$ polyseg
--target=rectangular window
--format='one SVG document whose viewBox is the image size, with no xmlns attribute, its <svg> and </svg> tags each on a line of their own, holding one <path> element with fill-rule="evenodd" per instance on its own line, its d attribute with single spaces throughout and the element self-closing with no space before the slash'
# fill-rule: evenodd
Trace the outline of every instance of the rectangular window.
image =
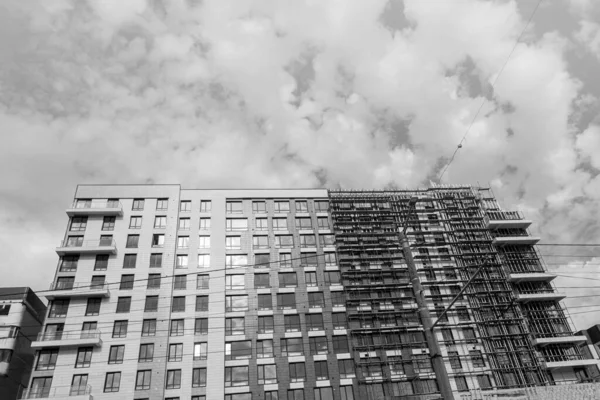
<svg viewBox="0 0 600 400">
<path fill-rule="evenodd" d="M 54 287 L 56 291 L 57 290 L 69 290 L 73 289 L 74 281 L 74 277 L 59 277 Z"/>
<path fill-rule="evenodd" d="M 321 247 L 328 247 L 335 246 L 335 236 L 333 235 L 326 234 L 322 234 L 320 235 L 319 236 L 319 242 Z"/>
<path fill-rule="evenodd" d="M 137 258 L 137 254 L 126 254 L 124 255 L 123 268 L 135 268 L 136 266 Z"/>
<path fill-rule="evenodd" d="M 177 343 L 173 344 L 169 344 L 168 357 L 168 361 L 171 362 L 178 362 L 182 361 L 183 353 L 183 344 L 181 343 Z"/>
<path fill-rule="evenodd" d="M 337 264 L 337 260 L 336 255 L 337 254 L 328 252 L 324 254 L 324 259 L 326 267 L 327 266 L 334 266 Z"/>
<path fill-rule="evenodd" d="M 293 293 L 279 293 L 281 294 L 277 294 L 277 305 L 279 310 L 288 309 L 295 309 L 296 307 L 296 303 L 295 294 Z"/>
<path fill-rule="evenodd" d="M 247 341 L 226 342 L 225 360 L 232 360 L 247 359 L 251 358 L 252 354 L 251 341 L 247 339 Z"/>
<path fill-rule="evenodd" d="M 323 314 L 306 314 L 306 322 L 308 330 L 312 331 L 323 330 L 324 330 Z"/>
<path fill-rule="evenodd" d="M 290 248 L 294 247 L 293 235 L 276 235 L 275 238 L 275 246 L 279 248 Z"/>
<path fill-rule="evenodd" d="M 244 317 L 238 317 L 236 318 L 226 318 L 225 323 L 225 335 L 245 335 L 245 321 Z"/>
<path fill-rule="evenodd" d="M 170 330 L 169 332 L 170 336 L 183 336 L 185 332 L 184 323 L 184 319 L 174 319 L 170 321 Z"/>
<path fill-rule="evenodd" d="M 182 370 L 179 369 L 175 370 L 168 370 L 167 372 L 166 385 L 166 389 L 177 389 L 181 388 L 181 371 Z"/>
<path fill-rule="evenodd" d="M 273 342 L 273 340 L 269 339 L 267 340 L 257 340 L 256 344 L 257 346 L 257 358 L 267 358 L 274 357 Z"/>
<path fill-rule="evenodd" d="M 318 227 L 319 229 L 323 229 L 324 230 L 330 229 L 329 219 L 326 217 L 318 217 L 317 219 Z"/>
<path fill-rule="evenodd" d="M 142 211 L 144 208 L 144 199 L 135 199 L 133 200 L 132 209 L 134 211 Z"/>
<path fill-rule="evenodd" d="M 114 338 L 124 338 L 127 336 L 128 328 L 128 321 L 126 320 L 119 320 L 114 322 L 112 336 Z"/>
<path fill-rule="evenodd" d="M 347 321 L 346 314 L 344 313 L 332 313 L 332 319 L 333 329 L 346 329 L 347 327 Z"/>
<path fill-rule="evenodd" d="M 209 268 L 210 266 L 210 255 L 208 254 L 199 254 L 198 257 L 198 268 Z"/>
<path fill-rule="evenodd" d="M 328 201 L 323 201 L 319 200 L 314 202 L 316 212 L 327 212 L 329 209 L 329 205 Z"/>
<path fill-rule="evenodd" d="M 259 316 L 258 319 L 258 333 L 263 334 L 269 333 L 273 333 L 274 332 L 274 328 L 273 317 L 271 316 Z"/>
<path fill-rule="evenodd" d="M 282 268 L 291 268 L 292 266 L 292 258 L 290 253 L 280 253 L 279 256 L 279 267 Z"/>
<path fill-rule="evenodd" d="M 474 367 L 485 367 L 485 363 L 482 354 L 483 353 L 479 350 L 470 350 L 469 353 L 470 356 Z"/>
<path fill-rule="evenodd" d="M 164 211 L 168 209 L 168 199 L 162 198 L 161 199 L 157 199 L 157 203 L 156 210 L 159 211 Z"/>
<path fill-rule="evenodd" d="M 67 239 L 66 247 L 82 247 L 83 245 L 83 236 L 68 236 Z"/>
<path fill-rule="evenodd" d="M 253 239 L 253 248 L 256 249 L 264 249 L 269 248 L 268 237 L 269 236 L 254 236 Z"/>
<path fill-rule="evenodd" d="M 204 335 L 208 334 L 208 318 L 195 318 L 194 334 L 199 335 Z"/>
<path fill-rule="evenodd" d="M 316 247 L 316 236 L 312 234 L 308 235 L 300 235 L 300 247 L 304 248 L 311 247 Z"/>
<path fill-rule="evenodd" d="M 270 264 L 270 256 L 267 252 L 267 254 L 255 254 L 255 268 L 268 268 Z"/>
<path fill-rule="evenodd" d="M 193 359 L 196 360 L 206 360 L 207 358 L 207 342 L 199 342 L 201 343 L 196 343 L 194 344 L 194 348 Z"/>
<path fill-rule="evenodd" d="M 211 227 L 211 219 L 209 218 L 200 218 L 200 222 L 199 229 L 202 230 L 209 230 Z"/>
<path fill-rule="evenodd" d="M 174 290 L 185 290 L 187 285 L 186 286 L 187 280 L 187 275 L 178 275 L 174 276 Z"/>
<path fill-rule="evenodd" d="M 150 268 L 160 268 L 162 265 L 162 253 L 152 253 L 150 257 Z"/>
<path fill-rule="evenodd" d="M 43 349 L 38 352 L 37 364 L 35 369 L 39 371 L 46 370 L 54 370 L 55 368 L 59 350 L 58 348 L 54 349 Z"/>
<path fill-rule="evenodd" d="M 167 222 L 167 217 L 165 216 L 155 216 L 154 224 L 154 228 L 157 229 L 162 229 L 166 228 Z"/>
<path fill-rule="evenodd" d="M 84 231 L 86 230 L 87 222 L 87 217 L 72 217 L 71 220 L 70 227 L 70 231 Z"/>
<path fill-rule="evenodd" d="M 161 284 L 161 274 L 149 274 L 148 277 L 147 285 L 147 289 L 159 289 Z"/>
<path fill-rule="evenodd" d="M 318 254 L 310 252 L 312 253 L 302 253 L 301 255 L 301 259 L 300 263 L 301 263 L 303 267 L 317 267 L 318 265 L 318 260 L 317 255 Z"/>
<path fill-rule="evenodd" d="M 198 274 L 197 277 L 197 282 L 196 287 L 197 289 L 202 290 L 209 289 L 209 284 L 210 278 L 208 274 Z"/>
<path fill-rule="evenodd" d="M 164 245 L 165 234 L 153 234 L 152 239 L 152 247 L 163 247 Z"/>
<path fill-rule="evenodd" d="M 270 294 L 259 294 L 258 297 L 258 310 L 272 310 L 272 295 Z"/>
<path fill-rule="evenodd" d="M 207 249 L 211 247 L 211 243 L 210 236 L 199 236 L 199 248 L 202 249 Z"/>
<path fill-rule="evenodd" d="M 281 355 L 285 357 L 300 356 L 304 354 L 302 338 L 286 338 L 280 340 Z"/>
<path fill-rule="evenodd" d="M 242 295 L 240 296 L 226 296 L 226 312 L 248 311 L 248 296 Z"/>
<path fill-rule="evenodd" d="M 145 301 L 145 303 L 144 312 L 156 312 L 158 308 L 158 296 L 146 296 Z"/>
<path fill-rule="evenodd" d="M 249 377 L 248 370 L 249 370 L 248 366 L 240 366 L 236 367 L 225 367 L 225 387 L 244 386 L 249 385 Z"/>
<path fill-rule="evenodd" d="M 413 354 L 412 357 L 414 372 L 417 373 L 428 373 L 433 372 L 431 360 L 429 354 Z"/>
<path fill-rule="evenodd" d="M 177 239 L 177 248 L 181 249 L 185 249 L 189 248 L 189 236 L 179 236 Z"/>
<path fill-rule="evenodd" d="M 200 204 L 200 212 L 210 212 L 212 208 L 211 205 L 211 201 L 202 200 Z"/>
<path fill-rule="evenodd" d="M 305 363 L 303 362 L 299 362 L 297 363 L 290 363 L 289 366 L 289 372 L 290 382 L 303 382 L 306 380 Z"/>
<path fill-rule="evenodd" d="M 299 315 L 285 315 L 284 318 L 284 326 L 285 332 L 299 332 L 301 328 L 300 319 Z"/>
<path fill-rule="evenodd" d="M 154 345 L 155 344 L 151 343 L 140 344 L 140 349 L 139 353 L 138 362 L 142 363 L 145 362 L 152 362 L 153 360 L 154 349 Z"/>
<path fill-rule="evenodd" d="M 208 296 L 196 296 L 196 300 L 195 311 L 198 312 L 204 312 L 208 311 L 209 307 L 208 302 Z"/>
<path fill-rule="evenodd" d="M 183 212 L 191 212 L 192 206 L 192 204 L 190 200 L 184 200 L 180 201 L 180 211 Z"/>
<path fill-rule="evenodd" d="M 261 288 L 268 288 L 270 287 L 270 283 L 269 274 L 267 273 L 261 273 L 259 274 L 255 274 L 254 277 L 254 286 L 256 289 Z"/>
<path fill-rule="evenodd" d="M 265 384 L 270 384 L 277 383 L 277 373 L 276 364 L 265 364 L 257 366 L 258 372 L 258 385 Z"/>
<path fill-rule="evenodd" d="M 491 381 L 488 375 L 477 375 L 476 377 L 479 384 L 479 387 L 482 389 L 489 389 L 492 387 L 491 382 Z"/>
<path fill-rule="evenodd" d="M 254 201 L 252 204 L 253 212 L 256 213 L 266 213 L 267 211 L 266 206 L 266 202 L 262 201 Z"/>
<path fill-rule="evenodd" d="M 448 357 L 450 364 L 450 365 L 453 370 L 462 369 L 462 364 L 459 355 L 457 351 L 449 351 L 448 353 Z"/>
<path fill-rule="evenodd" d="M 311 355 L 323 354 L 327 354 L 328 350 L 328 345 L 326 336 L 318 336 L 316 337 L 310 337 L 309 339 L 309 343 L 310 351 Z"/>
<path fill-rule="evenodd" d="M 346 303 L 346 297 L 343 291 L 332 291 L 331 294 L 332 307 L 345 307 Z"/>
<path fill-rule="evenodd" d="M 341 283 L 341 279 L 340 272 L 338 271 L 328 271 L 324 273 L 325 277 L 325 284 L 330 286 L 335 285 L 340 285 Z"/>
<path fill-rule="evenodd" d="M 103 275 L 93 275 L 91 281 L 90 289 L 94 290 L 96 289 L 100 289 L 104 288 L 105 284 L 105 276 Z"/>
<path fill-rule="evenodd" d="M 239 236 L 227 236 L 226 239 L 226 250 L 237 250 L 241 249 L 241 237 Z"/>
<path fill-rule="evenodd" d="M 273 218 L 273 230 L 288 230 L 287 218 Z"/>
<path fill-rule="evenodd" d="M 468 321 L 470 320 L 469 313 L 466 307 L 464 306 L 457 306 L 456 308 L 456 312 L 460 321 Z"/>
<path fill-rule="evenodd" d="M 195 368 L 193 369 L 192 382 L 192 387 L 205 387 L 207 384 L 206 372 L 206 368 Z"/>
<path fill-rule="evenodd" d="M 94 316 L 99 315 L 100 311 L 101 303 L 102 299 L 100 298 L 88 298 L 86 308 L 85 316 Z"/>
<path fill-rule="evenodd" d="M 245 288 L 245 276 L 243 275 L 226 275 L 226 290 L 241 290 Z"/>
<path fill-rule="evenodd" d="M 179 229 L 182 230 L 189 230 L 190 228 L 190 218 L 180 218 L 179 221 Z"/>
<path fill-rule="evenodd" d="M 137 235 L 128 235 L 127 238 L 126 244 L 126 248 L 138 248 L 139 240 L 139 235 L 135 234 Z"/>
<path fill-rule="evenodd" d="M 130 219 L 129 229 L 141 229 L 142 225 L 142 217 L 140 216 L 131 216 Z"/>
<path fill-rule="evenodd" d="M 135 390 L 148 390 L 150 389 L 151 381 L 151 370 L 145 370 L 141 371 L 137 371 L 136 378 Z"/>
<path fill-rule="evenodd" d="M 268 230 L 268 219 L 266 218 L 256 218 L 256 229 L 259 230 Z"/>
<path fill-rule="evenodd" d="M 69 393 L 69 396 L 75 396 L 84 395 L 87 393 L 89 393 L 87 384 L 88 380 L 88 374 L 78 374 L 73 376 L 72 381 Z"/>
<path fill-rule="evenodd" d="M 301 217 L 295 219 L 295 223 L 296 229 L 301 229 L 299 230 L 306 229 L 312 229 L 312 222 L 310 217 Z"/>
<path fill-rule="evenodd" d="M 177 297 L 173 297 L 172 302 L 172 312 L 184 312 L 185 310 L 185 296 L 179 296 Z"/>
<path fill-rule="evenodd" d="M 456 384 L 458 392 L 459 391 L 468 391 L 469 389 L 466 379 L 464 376 L 456 376 L 455 379 Z"/>
<path fill-rule="evenodd" d="M 226 204 L 226 212 L 229 213 L 242 213 L 243 211 L 243 203 L 240 201 L 227 201 Z"/>
<path fill-rule="evenodd" d="M 237 268 L 246 267 L 248 264 L 248 256 L 246 255 L 227 255 L 226 254 L 225 259 L 226 268 Z"/>
<path fill-rule="evenodd" d="M 132 290 L 134 285 L 134 275 L 126 274 L 121 276 L 120 286 L 119 289 L 122 290 Z"/>
<path fill-rule="evenodd" d="M 75 368 L 86 368 L 90 367 L 92 358 L 93 348 L 91 347 L 84 347 L 78 349 L 75 366 Z M 56 350 L 56 354 L 58 354 L 58 350 Z"/>
<path fill-rule="evenodd" d="M 116 217 L 107 216 L 103 218 L 103 222 L 101 230 L 104 231 L 113 231 L 115 227 L 115 225 Z"/>
<path fill-rule="evenodd" d="M 322 292 L 310 292 L 309 294 L 308 292 L 309 307 L 312 308 L 321 308 L 325 306 L 323 294 Z"/>
<path fill-rule="evenodd" d="M 141 335 L 142 337 L 155 336 L 156 332 L 156 319 L 144 319 L 143 322 Z"/>
<path fill-rule="evenodd" d="M 295 202 L 295 208 L 296 212 L 308 212 L 308 205 L 307 201 L 303 201 L 297 200 Z"/>
<path fill-rule="evenodd" d="M 281 272 L 278 274 L 279 280 L 279 287 L 296 287 L 298 286 L 297 275 L 295 272 Z"/>
<path fill-rule="evenodd" d="M 108 364 L 119 364 L 123 363 L 124 354 L 125 346 L 123 345 L 117 345 L 115 346 L 111 346 L 109 352 Z"/>
<path fill-rule="evenodd" d="M 329 378 L 328 372 L 327 361 L 315 361 L 314 364 L 315 372 L 315 376 L 316 380 L 328 380 Z"/>
<path fill-rule="evenodd" d="M 77 267 L 79 259 L 79 255 L 74 255 L 70 256 L 65 256 L 61 257 L 60 266 L 60 272 L 73 272 L 77 270 Z M 108 262 L 108 256 L 106 256 L 106 262 Z"/>
<path fill-rule="evenodd" d="M 176 262 L 176 268 L 187 268 L 188 266 L 188 255 L 177 255 Z"/>
<path fill-rule="evenodd" d="M 248 220 L 245 218 L 228 218 L 226 221 L 226 231 L 244 231 L 248 229 Z"/>
<path fill-rule="evenodd" d="M 316 272 L 305 272 L 305 282 L 306 286 L 311 286 L 313 287 L 318 285 L 317 280 L 317 276 Z"/>
<path fill-rule="evenodd" d="M 278 213 L 290 212 L 288 211 L 290 211 L 289 202 L 290 201 L 275 201 L 274 204 L 274 211 Z"/>
<path fill-rule="evenodd" d="M 338 368 L 341 380 L 342 379 L 355 378 L 354 365 L 354 360 L 352 359 L 345 359 L 343 360 L 338 360 Z"/>
<path fill-rule="evenodd" d="M 466 339 L 467 343 L 476 343 L 477 341 L 474 329 L 472 328 L 463 328 L 462 330 L 464 338 Z"/>
</svg>

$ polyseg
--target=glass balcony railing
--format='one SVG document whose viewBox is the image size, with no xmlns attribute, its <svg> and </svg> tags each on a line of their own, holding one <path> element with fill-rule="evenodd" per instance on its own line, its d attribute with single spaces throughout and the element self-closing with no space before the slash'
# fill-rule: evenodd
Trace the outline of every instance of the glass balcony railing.
<svg viewBox="0 0 600 400">
<path fill-rule="evenodd" d="M 45 386 L 28 388 L 22 390 L 17 399 L 57 399 L 76 396 L 91 396 L 92 389 L 90 385 L 73 385 L 69 386 L 49 387 Z"/>
</svg>

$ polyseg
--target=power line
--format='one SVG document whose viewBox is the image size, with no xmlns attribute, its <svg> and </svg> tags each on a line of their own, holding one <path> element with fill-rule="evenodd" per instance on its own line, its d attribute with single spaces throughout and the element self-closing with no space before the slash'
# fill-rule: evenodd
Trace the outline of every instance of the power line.
<svg viewBox="0 0 600 400">
<path fill-rule="evenodd" d="M 507 58 L 492 83 L 490 88 L 494 89 L 497 82 L 500 76 L 504 70 L 508 63 L 512 55 L 516 49 L 522 37 L 529 26 L 540 5 L 543 0 L 538 0 L 536 5 L 525 26 L 519 36 Z M 438 180 L 441 183 L 443 177 L 446 171 L 453 161 L 457 153 L 462 147 L 462 145 L 482 109 L 483 106 L 488 99 L 484 96 L 482 101 L 477 111 L 463 136 L 453 154 L 450 160 L 443 170 Z"/>
</svg>

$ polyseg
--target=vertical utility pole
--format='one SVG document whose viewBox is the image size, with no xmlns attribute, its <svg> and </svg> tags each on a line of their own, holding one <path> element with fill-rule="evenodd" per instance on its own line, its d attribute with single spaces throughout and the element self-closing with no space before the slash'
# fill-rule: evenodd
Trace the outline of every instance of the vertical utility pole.
<svg viewBox="0 0 600 400">
<path fill-rule="evenodd" d="M 404 225 L 403 230 L 399 232 L 399 236 L 406 261 L 411 282 L 424 330 L 425 339 L 426 339 L 433 367 L 443 400 L 454 400 L 451 386 L 444 362 L 437 339 L 433 330 L 433 323 L 423 292 L 423 288 L 420 281 L 408 239 L 406 235 L 410 213 L 410 209 Z M 412 198 L 410 202 L 411 210 L 415 205 L 416 199 Z"/>
</svg>

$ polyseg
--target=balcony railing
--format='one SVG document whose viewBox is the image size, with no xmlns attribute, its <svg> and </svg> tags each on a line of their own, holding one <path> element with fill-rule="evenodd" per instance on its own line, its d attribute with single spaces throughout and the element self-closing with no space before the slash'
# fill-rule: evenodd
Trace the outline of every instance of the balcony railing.
<svg viewBox="0 0 600 400">
<path fill-rule="evenodd" d="M 83 201 L 79 200 L 72 203 L 67 210 L 67 214 L 70 216 L 79 215 L 108 215 L 113 216 L 122 215 L 122 205 L 119 201 L 113 200 L 105 201 L 107 200 L 98 200 L 90 201 L 92 200 Z"/>
<path fill-rule="evenodd" d="M 57 254 L 61 256 L 67 254 L 75 253 L 80 254 L 116 254 L 117 249 L 116 247 L 116 243 L 112 238 L 108 239 L 104 238 L 103 239 L 91 240 L 75 239 L 72 237 L 61 242 L 59 246 L 56 249 Z"/>
<path fill-rule="evenodd" d="M 67 239 L 61 242 L 59 247 L 69 248 L 78 247 L 114 247 L 116 244 L 114 240 L 112 239 L 84 240 L 79 240 L 75 241 Z"/>
<path fill-rule="evenodd" d="M 91 396 L 92 387 L 89 385 L 73 385 L 69 386 L 49 387 L 39 387 L 23 389 L 17 398 L 22 399 L 46 399 L 63 398 L 77 396 Z"/>
<path fill-rule="evenodd" d="M 100 339 L 101 332 L 97 330 L 86 330 L 78 332 L 47 332 L 38 334 L 37 341 L 46 341 L 69 340 L 95 339 Z"/>
<path fill-rule="evenodd" d="M 110 297 L 109 284 L 104 282 L 85 282 L 59 281 L 51 284 L 49 291 L 44 294 L 47 299 L 52 300 L 56 298 L 67 297 L 89 297 L 91 296 Z"/>
<path fill-rule="evenodd" d="M 68 282 L 58 281 L 51 284 L 49 290 L 56 291 L 63 290 L 67 291 L 68 290 L 79 290 L 84 289 L 93 291 L 94 290 L 103 290 L 108 289 L 108 284 L 105 282 L 85 282 L 87 283 L 81 282 L 78 283 L 74 282 Z"/>
<path fill-rule="evenodd" d="M 524 219 L 524 217 L 522 213 L 518 211 L 489 211 L 488 210 L 487 215 L 490 220 L 520 220 Z"/>
</svg>

